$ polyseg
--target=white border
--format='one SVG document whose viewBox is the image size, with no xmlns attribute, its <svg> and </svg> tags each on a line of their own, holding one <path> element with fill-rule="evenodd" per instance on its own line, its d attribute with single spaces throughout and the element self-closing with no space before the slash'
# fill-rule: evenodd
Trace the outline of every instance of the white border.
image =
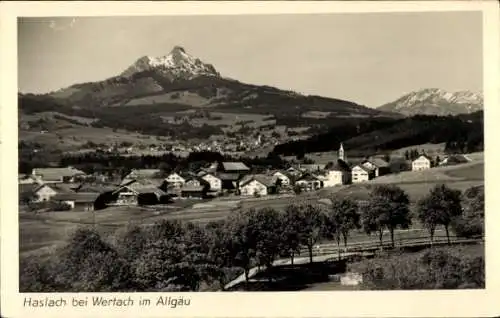
<svg viewBox="0 0 500 318">
<path fill-rule="evenodd" d="M 0 172 L 1 236 L 1 315 L 7 317 L 41 316 L 54 317 L 101 317 L 105 316 L 156 317 L 175 316 L 198 317 L 352 317 L 453 317 L 483 317 L 499 315 L 500 311 L 498 288 L 500 284 L 498 248 L 500 244 L 498 229 L 500 214 L 494 209 L 500 205 L 496 178 L 499 153 L 495 147 L 495 127 L 499 114 L 499 12 L 497 1 L 490 1 L 344 2 L 249 2 L 223 2 L 38 2 L 0 2 L 0 43 L 1 53 L 0 106 L 1 168 Z M 153 306 L 148 310 L 138 307 L 121 310 L 117 308 L 89 307 L 79 310 L 71 308 L 52 310 L 46 308 L 26 309 L 22 307 L 23 295 L 18 293 L 18 239 L 17 186 L 17 67 L 16 16 L 104 16 L 171 15 L 324 13 L 465 11 L 478 10 L 483 12 L 485 131 L 486 152 L 485 159 L 487 224 L 486 229 L 487 289 L 477 291 L 428 291 L 347 292 L 219 293 L 183 293 L 182 296 L 191 298 L 191 307 L 171 309 Z M 54 296 L 73 297 L 91 297 L 93 294 L 53 294 Z M 132 297 L 149 296 L 154 300 L 160 294 L 135 293 Z M 47 294 L 32 294 L 31 297 L 45 297 Z M 180 296 L 178 292 L 171 296 Z"/>
</svg>

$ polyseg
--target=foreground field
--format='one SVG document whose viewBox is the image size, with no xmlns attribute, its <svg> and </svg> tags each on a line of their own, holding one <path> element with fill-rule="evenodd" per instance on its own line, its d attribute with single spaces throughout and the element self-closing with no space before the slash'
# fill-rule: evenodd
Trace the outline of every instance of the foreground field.
<svg viewBox="0 0 500 318">
<path fill-rule="evenodd" d="M 20 253 L 45 253 L 55 246 L 62 244 L 68 235 L 74 231 L 78 226 L 94 226 L 106 235 L 112 233 L 121 227 L 131 224 L 137 224 L 148 225 L 163 219 L 186 221 L 204 223 L 225 218 L 233 211 L 238 209 L 261 208 L 268 207 L 280 210 L 291 204 L 295 204 L 307 202 L 328 204 L 325 198 L 338 197 L 348 197 L 355 200 L 367 200 L 374 185 L 385 183 L 397 185 L 408 193 L 413 207 L 415 202 L 427 194 L 432 186 L 445 182 L 449 187 L 463 191 L 471 187 L 484 184 L 483 163 L 472 163 L 459 166 L 433 169 L 428 171 L 414 173 L 410 172 L 383 177 L 368 183 L 333 187 L 315 192 L 305 193 L 295 196 L 268 197 L 259 199 L 223 198 L 210 201 L 185 201 L 170 205 L 150 207 L 114 207 L 94 212 L 51 212 L 34 215 L 27 212 L 20 213 L 19 221 L 20 231 Z M 403 239 L 407 236 L 426 235 L 424 230 L 419 229 L 419 225 L 415 220 L 413 232 L 400 232 L 396 233 L 396 239 Z M 368 240 L 377 240 L 377 237 L 369 237 L 362 233 L 354 233 L 351 242 L 360 242 Z"/>
</svg>

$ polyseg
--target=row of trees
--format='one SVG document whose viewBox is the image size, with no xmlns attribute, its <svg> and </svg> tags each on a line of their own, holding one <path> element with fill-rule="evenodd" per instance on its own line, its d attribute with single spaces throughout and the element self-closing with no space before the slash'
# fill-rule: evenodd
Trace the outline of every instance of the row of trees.
<svg viewBox="0 0 500 318">
<path fill-rule="evenodd" d="M 66 247 L 59 251 L 52 260 L 23 259 L 21 263 L 21 291 L 150 291 L 219 289 L 243 271 L 247 282 L 252 267 L 272 268 L 275 259 L 287 257 L 293 266 L 294 259 L 303 248 L 307 249 L 309 261 L 313 262 L 314 246 L 322 240 L 333 240 L 337 242 L 340 259 L 342 241 L 346 247 L 352 233 L 360 229 L 369 234 L 377 232 L 381 246 L 384 230 L 390 231 L 391 247 L 395 247 L 394 232 L 397 228 L 409 228 L 412 223 L 408 195 L 396 186 L 381 186 L 374 188 L 367 203 L 361 206 L 349 199 L 333 199 L 329 207 L 315 204 L 290 205 L 282 212 L 269 208 L 237 211 L 224 220 L 210 223 L 205 226 L 164 220 L 146 228 L 133 225 L 116 233 L 107 241 L 94 230 L 79 229 L 73 236 Z M 471 219 L 484 217 L 484 197 L 480 189 L 474 188 L 466 191 L 465 195 L 470 202 L 466 210 L 474 211 L 463 217 L 460 192 L 440 185 L 430 191 L 429 195 L 418 203 L 418 219 L 428 229 L 432 243 L 435 227 L 443 224 L 449 237 L 448 228 L 453 224 L 467 224 Z"/>
</svg>

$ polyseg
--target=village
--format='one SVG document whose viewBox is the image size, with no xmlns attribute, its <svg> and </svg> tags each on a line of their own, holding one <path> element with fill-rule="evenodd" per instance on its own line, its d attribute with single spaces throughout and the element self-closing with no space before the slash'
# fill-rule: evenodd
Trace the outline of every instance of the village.
<svg viewBox="0 0 500 318">
<path fill-rule="evenodd" d="M 134 169 L 118 182 L 112 182 L 104 177 L 97 178 L 73 167 L 43 168 L 34 168 L 31 174 L 19 175 L 19 204 L 34 206 L 34 209 L 49 211 L 87 211 L 100 210 L 113 206 L 143 206 L 166 205 L 181 200 L 211 199 L 222 196 L 231 196 L 236 200 L 251 197 L 270 197 L 281 194 L 295 195 L 306 192 L 358 183 L 366 183 L 381 176 L 406 170 L 417 171 L 430 169 L 436 166 L 460 164 L 471 161 L 464 155 L 449 155 L 442 159 L 434 158 L 422 153 L 413 160 L 399 160 L 397 171 L 390 163 L 379 156 L 348 159 L 342 142 L 337 152 L 337 159 L 327 164 L 295 164 L 286 169 L 268 169 L 264 172 L 257 173 L 242 162 L 215 162 L 196 171 L 163 171 L 159 169 Z"/>
</svg>

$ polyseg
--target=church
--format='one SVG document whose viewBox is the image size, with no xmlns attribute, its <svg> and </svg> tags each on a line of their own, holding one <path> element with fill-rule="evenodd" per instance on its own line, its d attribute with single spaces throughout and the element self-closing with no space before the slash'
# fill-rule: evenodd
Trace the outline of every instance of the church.
<svg viewBox="0 0 500 318">
<path fill-rule="evenodd" d="M 344 148 L 341 142 L 338 152 L 338 158 L 336 162 L 332 162 L 328 164 L 325 168 L 325 173 L 320 176 L 323 180 L 323 187 L 332 187 L 338 185 L 348 184 L 351 183 L 351 168 L 347 162 Z"/>
</svg>

